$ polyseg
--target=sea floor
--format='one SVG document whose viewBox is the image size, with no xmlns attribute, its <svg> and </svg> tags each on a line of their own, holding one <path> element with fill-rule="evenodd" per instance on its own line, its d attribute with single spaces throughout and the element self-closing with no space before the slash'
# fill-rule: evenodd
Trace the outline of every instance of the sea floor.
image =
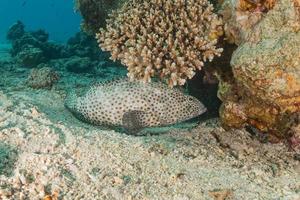
<svg viewBox="0 0 300 200">
<path fill-rule="evenodd" d="M 244 130 L 236 130 L 226 131 L 221 127 L 217 118 L 204 121 L 192 129 L 172 129 L 161 135 L 144 136 L 136 137 L 83 123 L 72 116 L 64 106 L 64 100 L 67 90 L 74 87 L 85 87 L 95 80 L 94 76 L 81 75 L 59 71 L 61 79 L 52 89 L 33 89 L 24 84 L 31 69 L 17 68 L 9 61 L 8 48 L 1 48 L 0 55 L 0 144 L 8 145 L 17 151 L 14 164 L 10 166 L 11 174 L 3 173 L 0 177 L 0 200 L 10 199 L 14 200 L 25 199 L 34 200 L 38 199 L 51 200 L 59 199 L 74 200 L 177 200 L 216 200 L 235 199 L 239 200 L 270 199 L 295 200 L 300 199 L 300 156 L 282 143 L 271 144 Z"/>
</svg>

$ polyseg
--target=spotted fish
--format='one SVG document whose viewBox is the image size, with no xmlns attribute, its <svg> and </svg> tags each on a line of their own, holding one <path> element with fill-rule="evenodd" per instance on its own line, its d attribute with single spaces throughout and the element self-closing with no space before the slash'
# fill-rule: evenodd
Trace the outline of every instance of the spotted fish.
<svg viewBox="0 0 300 200">
<path fill-rule="evenodd" d="M 97 125 L 117 126 L 125 128 L 128 132 L 133 134 L 138 132 L 144 128 L 170 125 L 188 120 L 200 115 L 206 111 L 205 106 L 198 100 L 194 97 L 185 94 L 181 91 L 177 89 L 172 89 L 160 82 L 143 83 L 138 81 L 132 82 L 125 79 L 96 84 L 89 89 L 83 96 L 79 97 L 73 92 L 66 97 L 65 105 L 76 117 L 90 123 Z"/>
</svg>

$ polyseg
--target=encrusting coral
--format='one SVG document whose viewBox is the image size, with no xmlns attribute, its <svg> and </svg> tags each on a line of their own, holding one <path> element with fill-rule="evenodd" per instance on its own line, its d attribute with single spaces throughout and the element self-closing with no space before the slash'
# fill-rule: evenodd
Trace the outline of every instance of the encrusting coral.
<svg viewBox="0 0 300 200">
<path fill-rule="evenodd" d="M 192 0 L 188 1 L 182 0 L 152 0 L 148 1 L 136 0 L 128 0 L 122 7 L 111 14 L 108 20 L 106 29 L 100 29 L 100 31 L 96 36 L 102 50 L 110 51 L 112 60 L 120 60 L 122 64 L 126 65 L 128 70 L 128 75 L 131 80 L 142 80 L 148 83 L 152 77 L 158 77 L 167 81 L 169 86 L 184 85 L 187 79 L 191 79 L 195 75 L 195 71 L 202 68 L 205 61 L 211 61 L 216 56 L 220 56 L 223 48 L 216 47 L 218 38 L 223 34 L 222 21 L 217 15 L 213 13 L 213 6 L 206 0 Z"/>
</svg>

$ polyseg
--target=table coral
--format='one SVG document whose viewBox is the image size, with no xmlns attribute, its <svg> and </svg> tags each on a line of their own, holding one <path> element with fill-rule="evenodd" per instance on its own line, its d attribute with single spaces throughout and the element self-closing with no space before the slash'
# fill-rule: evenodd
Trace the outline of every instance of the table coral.
<svg viewBox="0 0 300 200">
<path fill-rule="evenodd" d="M 247 37 L 243 38 L 242 43 L 234 53 L 231 60 L 231 64 L 233 73 L 233 80 L 230 82 L 220 82 L 219 96 L 223 102 L 220 112 L 222 121 L 225 126 L 240 128 L 247 124 L 252 125 L 262 131 L 272 133 L 279 137 L 290 137 L 290 130 L 296 130 L 297 124 L 291 125 L 290 122 L 295 114 L 300 113 L 300 11 L 296 3 L 292 0 L 280 0 L 275 5 L 257 24 L 253 26 L 252 30 L 247 32 Z"/>
<path fill-rule="evenodd" d="M 222 21 L 217 15 L 213 13 L 213 6 L 206 0 L 193 0 L 189 1 L 181 0 L 176 1 L 166 0 L 137 1 L 129 0 L 122 8 L 114 12 L 110 15 L 106 29 L 101 29 L 96 37 L 102 50 L 110 51 L 113 60 L 120 60 L 122 64 L 126 65 L 128 70 L 128 75 L 131 80 L 138 79 L 148 83 L 152 77 L 158 77 L 167 81 L 170 86 L 183 85 L 186 81 L 194 76 L 197 69 L 201 69 L 205 61 L 211 61 L 216 56 L 220 56 L 223 49 L 216 47 L 218 37 L 223 34 Z"/>
</svg>

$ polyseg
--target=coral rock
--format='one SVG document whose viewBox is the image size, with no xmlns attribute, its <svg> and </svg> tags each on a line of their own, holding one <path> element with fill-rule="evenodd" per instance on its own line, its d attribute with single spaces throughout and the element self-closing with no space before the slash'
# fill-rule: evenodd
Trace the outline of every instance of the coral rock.
<svg viewBox="0 0 300 200">
<path fill-rule="evenodd" d="M 211 61 L 216 55 L 219 56 L 223 49 L 216 47 L 218 37 L 223 34 L 222 23 L 221 19 L 213 12 L 213 6 L 206 0 L 193 0 L 189 1 L 181 0 L 176 1 L 168 0 L 153 0 L 147 1 L 135 0 L 130 0 L 125 3 L 123 7 L 110 15 L 106 29 L 101 29 L 96 37 L 103 51 L 110 51 L 113 60 L 120 60 L 122 64 L 126 65 L 129 72 L 128 75 L 130 80 L 141 79 L 148 83 L 152 77 L 158 77 L 164 79 L 171 86 L 182 85 L 189 79 L 193 77 L 197 69 L 201 69 L 205 61 Z"/>
<path fill-rule="evenodd" d="M 78 10 L 82 16 L 83 18 L 82 29 L 88 33 L 94 34 L 98 31 L 100 27 L 104 27 L 106 24 L 106 17 L 107 19 L 109 13 L 114 9 L 115 9 L 121 5 L 126 0 L 76 0 L 75 3 L 76 10 Z"/>
<path fill-rule="evenodd" d="M 38 89 L 39 88 L 50 88 L 59 80 L 59 76 L 55 71 L 48 67 L 43 67 L 39 69 L 36 68 L 31 70 L 30 74 L 27 80 L 27 83 L 30 87 Z"/>
<path fill-rule="evenodd" d="M 67 62 L 65 64 L 66 69 L 69 71 L 77 73 L 82 73 L 90 71 L 93 68 L 94 64 L 89 57 L 82 57 L 74 56 L 70 58 L 69 58 Z"/>
<path fill-rule="evenodd" d="M 253 125 L 260 130 L 272 133 L 280 137 L 286 137 L 289 131 L 292 127 L 288 124 L 292 119 L 294 114 L 300 112 L 300 11 L 296 4 L 291 0 L 280 0 L 275 4 L 274 8 L 267 13 L 264 18 L 247 33 L 247 37 L 234 53 L 232 57 L 231 63 L 234 79 L 231 83 L 220 83 L 219 95 L 223 102 L 223 105 L 220 111 L 222 120 L 226 126 L 239 128 L 247 124 Z"/>
<path fill-rule="evenodd" d="M 238 45 L 247 37 L 247 33 L 261 20 L 266 13 L 274 7 L 276 0 L 254 0 L 256 1 L 250 0 L 226 0 L 222 5 L 220 12 L 224 19 L 224 29 L 227 41 L 230 43 L 234 43 Z"/>
<path fill-rule="evenodd" d="M 31 32 L 31 35 L 38 40 L 42 42 L 47 42 L 49 37 L 49 35 L 45 30 L 41 29 L 36 31 Z"/>
<path fill-rule="evenodd" d="M 25 32 L 24 28 L 25 28 L 24 24 L 22 22 L 18 21 L 10 27 L 7 33 L 7 36 L 6 36 L 8 40 L 12 41 L 17 39 L 21 37 Z"/>
<path fill-rule="evenodd" d="M 16 59 L 18 62 L 19 63 L 25 67 L 35 67 L 40 64 L 44 62 L 46 59 L 43 52 L 40 48 L 34 47 L 30 45 L 27 45 L 27 46 L 23 48 L 23 50 L 19 52 L 16 56 Z"/>
</svg>

